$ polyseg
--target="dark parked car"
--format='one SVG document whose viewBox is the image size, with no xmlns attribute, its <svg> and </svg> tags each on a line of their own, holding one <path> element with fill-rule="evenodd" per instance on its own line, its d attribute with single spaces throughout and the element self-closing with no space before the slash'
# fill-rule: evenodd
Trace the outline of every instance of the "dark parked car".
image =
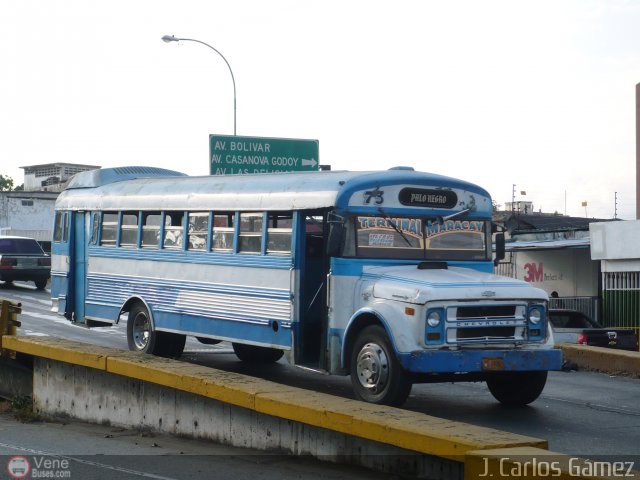
<svg viewBox="0 0 640 480">
<path fill-rule="evenodd" d="M 586 315 L 576 310 L 560 309 L 549 309 L 549 319 L 553 329 L 554 335 L 554 339 L 556 343 L 571 343 L 635 351 L 638 351 L 638 342 L 634 330 L 604 327 Z"/>
<path fill-rule="evenodd" d="M 42 249 L 36 240 L 30 238 L 13 236 L 0 236 L 0 280 L 10 283 L 15 280 L 22 281 L 34 281 L 37 288 L 41 290 L 45 288 L 50 275 L 51 267 L 51 258 Z"/>
</svg>

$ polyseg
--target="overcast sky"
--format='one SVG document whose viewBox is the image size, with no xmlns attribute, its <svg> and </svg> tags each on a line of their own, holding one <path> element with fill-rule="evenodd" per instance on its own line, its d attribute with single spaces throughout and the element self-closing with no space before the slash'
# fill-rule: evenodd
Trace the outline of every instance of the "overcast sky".
<svg viewBox="0 0 640 480">
<path fill-rule="evenodd" d="M 321 162 L 335 169 L 364 170 L 404 165 L 477 183 L 487 189 L 499 204 L 511 201 L 514 183 L 517 200 L 533 201 L 536 210 L 610 219 L 614 214 L 614 194 L 618 191 L 618 218 L 635 219 L 635 85 L 640 82 L 640 1 L 448 1 L 381 1 L 117 0 L 102 1 L 0 0 L 0 172 L 22 184 L 22 166 L 56 162 L 86 163 L 104 166 L 155 165 L 195 175 L 208 174 L 208 134 L 233 134 L 233 90 L 228 67 L 214 51 L 194 42 L 164 43 L 160 38 L 166 34 L 198 39 L 218 48 L 232 67 L 237 87 L 237 135 L 319 139 Z"/>
</svg>

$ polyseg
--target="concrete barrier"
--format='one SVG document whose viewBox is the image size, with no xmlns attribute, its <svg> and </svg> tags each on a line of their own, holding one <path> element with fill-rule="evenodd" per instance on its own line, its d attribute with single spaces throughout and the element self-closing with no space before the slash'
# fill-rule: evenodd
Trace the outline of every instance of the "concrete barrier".
<svg viewBox="0 0 640 480">
<path fill-rule="evenodd" d="M 544 440 L 433 417 L 396 408 L 375 405 L 278 384 L 269 381 L 172 360 L 49 337 L 25 337 L 5 336 L 1 338 L 3 348 L 33 357 L 33 396 L 35 410 L 44 415 L 67 415 L 84 420 L 121 426 L 145 428 L 239 446 L 299 455 L 311 455 L 325 460 L 359 465 L 385 472 L 431 479 L 450 479 L 475 478 L 487 468 L 499 478 L 509 462 L 505 459 L 543 454 L 569 462 L 567 457 L 547 451 Z"/>
<path fill-rule="evenodd" d="M 614 374 L 622 374 L 636 377 L 640 377 L 640 352 L 627 351 L 601 347 L 595 347 L 583 345 L 565 344 L 559 344 L 558 347 L 563 351 L 563 360 L 575 364 L 580 368 Z"/>
</svg>

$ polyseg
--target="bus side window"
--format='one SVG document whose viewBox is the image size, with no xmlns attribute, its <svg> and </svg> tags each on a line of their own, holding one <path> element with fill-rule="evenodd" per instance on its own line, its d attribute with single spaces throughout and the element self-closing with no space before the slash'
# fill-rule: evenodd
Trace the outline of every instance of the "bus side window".
<svg viewBox="0 0 640 480">
<path fill-rule="evenodd" d="M 212 229 L 212 250 L 215 252 L 231 253 L 233 249 L 234 229 L 234 213 L 214 213 L 211 227 Z"/>
<path fill-rule="evenodd" d="M 165 215 L 165 219 L 164 238 L 163 247 L 170 249 L 182 249 L 183 239 L 183 227 L 182 222 L 183 216 L 183 212 L 167 212 Z"/>
<path fill-rule="evenodd" d="M 69 222 L 70 212 L 62 212 L 58 211 L 55 215 L 54 228 L 54 236 L 53 241 L 58 242 L 67 243 L 69 239 Z"/>
<path fill-rule="evenodd" d="M 70 219 L 71 213 L 66 211 L 63 217 L 63 236 L 62 240 L 65 244 L 69 241 Z"/>
<path fill-rule="evenodd" d="M 115 246 L 117 237 L 118 217 L 118 213 L 103 213 L 102 218 L 102 226 L 101 239 L 100 244 L 103 246 Z"/>
<path fill-rule="evenodd" d="M 267 239 L 267 254 L 284 255 L 289 255 L 291 251 L 292 225 L 292 212 L 285 212 L 283 213 L 269 213 L 268 216 Z"/>
<path fill-rule="evenodd" d="M 92 220 L 91 223 L 91 230 L 90 245 L 97 245 L 98 241 L 99 223 L 99 213 L 97 212 L 92 212 L 91 215 Z"/>
<path fill-rule="evenodd" d="M 138 212 L 123 212 L 122 216 L 121 233 L 120 242 L 120 246 L 125 247 L 137 247 L 138 219 Z"/>
<path fill-rule="evenodd" d="M 187 246 L 188 250 L 206 250 L 207 246 L 207 242 L 209 217 L 209 212 L 189 212 L 188 217 L 188 244 Z"/>
<path fill-rule="evenodd" d="M 261 253 L 262 239 L 263 213 L 240 213 L 239 237 L 238 252 L 241 253 Z"/>
<path fill-rule="evenodd" d="M 161 214 L 158 212 L 151 213 L 143 212 L 142 229 L 142 248 L 159 248 L 161 218 Z"/>
<path fill-rule="evenodd" d="M 64 220 L 62 219 L 66 216 L 66 212 L 61 212 L 59 211 L 55 213 L 54 229 L 54 233 L 53 242 L 61 242 L 63 235 L 63 224 Z"/>
<path fill-rule="evenodd" d="M 306 250 L 305 255 L 309 258 L 323 258 L 325 246 L 325 236 L 324 231 L 325 223 L 322 215 L 307 215 L 305 218 Z"/>
</svg>

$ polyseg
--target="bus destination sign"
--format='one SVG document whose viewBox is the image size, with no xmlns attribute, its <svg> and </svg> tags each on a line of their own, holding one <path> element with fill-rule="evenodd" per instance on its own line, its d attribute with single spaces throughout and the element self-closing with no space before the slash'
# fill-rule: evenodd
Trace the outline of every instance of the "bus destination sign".
<svg viewBox="0 0 640 480">
<path fill-rule="evenodd" d="M 211 135 L 209 137 L 209 145 L 210 175 L 217 175 L 315 171 L 319 171 L 319 140 L 234 136 Z"/>
<path fill-rule="evenodd" d="M 457 195 L 454 191 L 447 190 L 425 189 L 408 187 L 402 189 L 399 194 L 399 200 L 402 205 L 408 206 L 451 209 L 456 206 L 458 200 Z"/>
</svg>

